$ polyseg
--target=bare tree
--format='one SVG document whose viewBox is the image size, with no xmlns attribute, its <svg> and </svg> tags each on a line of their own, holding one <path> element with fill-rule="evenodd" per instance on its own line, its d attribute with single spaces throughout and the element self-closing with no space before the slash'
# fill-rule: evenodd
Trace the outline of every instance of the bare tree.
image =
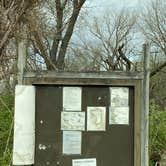
<svg viewBox="0 0 166 166">
<path fill-rule="evenodd" d="M 36 0 L 31 0 L 27 1 L 23 0 L 1 0 L 0 3 L 0 39 L 1 37 L 0 46 L 0 56 L 2 56 L 2 52 L 4 48 L 9 40 L 9 38 L 13 36 L 17 25 L 22 21 L 24 16 L 28 10 L 29 9 L 35 4 L 40 1 Z"/>
<path fill-rule="evenodd" d="M 68 0 L 61 1 L 63 0 L 49 1 L 49 0 L 44 3 L 49 8 L 45 9 L 51 14 L 45 16 L 48 21 L 48 18 L 52 20 L 52 24 L 51 31 L 48 32 L 52 34 L 46 35 L 43 33 L 45 29 L 42 29 L 38 30 L 35 26 L 35 21 L 34 23 L 30 17 L 29 22 L 29 26 L 32 36 L 32 42 L 35 48 L 38 52 L 43 58 L 46 64 L 48 70 L 54 70 L 58 69 L 63 70 L 65 65 L 65 57 L 68 45 L 72 35 L 78 17 L 81 9 L 86 0 L 80 0 L 66 1 Z"/>
<path fill-rule="evenodd" d="M 17 66 L 18 54 L 18 42 L 22 40 L 25 41 L 27 58 L 26 71 L 49 70 L 57 70 L 59 69 L 63 70 L 64 66 L 64 61 L 66 53 L 67 48 L 73 32 L 78 16 L 83 5 L 86 0 L 75 0 L 71 1 L 67 0 L 31 0 L 27 1 L 23 0 L 13 0 L 15 1 L 7 0 L 2 0 L 0 3 L 0 35 L 1 39 L 0 44 L 0 80 L 2 80 L 8 84 L 7 86 L 10 86 L 10 81 L 11 79 L 13 84 L 17 83 L 17 78 L 16 76 L 18 72 Z"/>
<path fill-rule="evenodd" d="M 152 0 L 146 7 L 142 16 L 141 27 L 141 29 L 146 39 L 151 45 L 151 71 L 150 75 L 151 79 L 150 84 L 150 95 L 151 101 L 155 101 L 155 103 L 159 104 L 164 110 L 166 106 L 166 98 L 165 91 L 162 90 L 166 88 L 165 80 L 166 80 L 166 28 L 166 2 L 163 0 Z"/>
<path fill-rule="evenodd" d="M 131 48 L 131 43 L 132 43 L 134 26 L 137 20 L 137 16 L 132 15 L 128 13 L 124 10 L 120 12 L 115 14 L 111 13 L 107 14 L 102 18 L 99 19 L 95 18 L 94 19 L 92 23 L 90 22 L 91 25 L 89 25 L 90 29 L 89 28 L 90 33 L 87 35 L 91 37 L 87 39 L 88 40 L 82 38 L 80 44 L 76 44 L 80 49 L 84 50 L 84 53 L 86 57 L 90 56 L 91 66 L 94 64 L 97 66 L 100 64 L 104 71 L 105 70 L 120 70 L 129 71 L 133 69 L 133 64 L 130 58 L 131 55 L 133 55 L 133 48 Z M 99 67 L 96 68 L 99 69 Z"/>
<path fill-rule="evenodd" d="M 152 77 L 162 70 L 162 69 L 166 67 L 166 25 L 166 5 L 165 0 L 154 0 L 148 6 L 146 10 L 143 15 L 143 19 L 142 30 L 147 39 L 150 41 L 153 49 L 153 52 L 152 52 L 154 60 L 156 61 L 157 59 L 161 61 L 160 62 L 159 64 L 155 63 L 155 65 L 152 71 L 150 76 Z M 157 54 L 157 58 L 156 56 Z"/>
</svg>

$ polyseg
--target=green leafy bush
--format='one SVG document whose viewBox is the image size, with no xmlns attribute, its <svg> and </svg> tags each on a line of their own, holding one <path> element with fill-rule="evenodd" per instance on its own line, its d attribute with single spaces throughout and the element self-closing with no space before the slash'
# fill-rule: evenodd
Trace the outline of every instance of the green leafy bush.
<svg viewBox="0 0 166 166">
<path fill-rule="evenodd" d="M 159 106 L 153 103 L 150 106 L 150 114 L 149 118 L 150 122 L 149 137 L 149 153 L 151 158 L 154 154 L 157 155 L 161 156 L 166 150 L 166 111 L 162 110 L 161 110 Z M 149 162 L 152 163 L 152 162 L 153 161 Z"/>
<path fill-rule="evenodd" d="M 13 121 L 14 103 L 14 98 L 13 94 L 9 93 L 5 93 L 7 94 L 0 94 L 0 165 L 4 166 L 8 166 L 11 161 L 12 148 L 13 140 Z"/>
<path fill-rule="evenodd" d="M 12 165 L 12 150 L 11 149 L 7 149 L 5 153 L 4 151 L 4 155 L 1 157 L 0 158 L 0 165 L 3 166 L 8 166 Z"/>
</svg>

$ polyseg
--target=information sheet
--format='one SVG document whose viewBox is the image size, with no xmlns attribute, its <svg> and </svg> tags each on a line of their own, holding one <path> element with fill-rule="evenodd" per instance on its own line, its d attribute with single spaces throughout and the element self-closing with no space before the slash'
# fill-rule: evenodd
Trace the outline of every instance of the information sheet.
<svg viewBox="0 0 166 166">
<path fill-rule="evenodd" d="M 79 131 L 63 131 L 63 154 L 69 155 L 80 154 L 81 154 L 82 137 L 82 133 Z"/>
<path fill-rule="evenodd" d="M 129 122 L 129 107 L 110 107 L 109 114 L 109 124 L 127 124 L 128 126 Z"/>
<path fill-rule="evenodd" d="M 128 107 L 129 103 L 129 88 L 123 87 L 112 87 L 110 88 L 111 100 L 111 107 Z"/>
<path fill-rule="evenodd" d="M 82 88 L 80 87 L 63 87 L 63 110 L 66 111 L 81 111 L 81 104 L 82 92 Z"/>
<path fill-rule="evenodd" d="M 72 162 L 72 166 L 96 166 L 96 158 L 90 158 L 86 159 L 73 159 Z"/>
<path fill-rule="evenodd" d="M 78 130 L 80 131 L 85 130 L 85 112 L 67 112 L 63 111 L 62 113 L 61 111 L 61 129 L 64 130 Z"/>
<path fill-rule="evenodd" d="M 106 129 L 106 107 L 87 107 L 87 130 L 90 131 L 105 131 Z"/>
</svg>

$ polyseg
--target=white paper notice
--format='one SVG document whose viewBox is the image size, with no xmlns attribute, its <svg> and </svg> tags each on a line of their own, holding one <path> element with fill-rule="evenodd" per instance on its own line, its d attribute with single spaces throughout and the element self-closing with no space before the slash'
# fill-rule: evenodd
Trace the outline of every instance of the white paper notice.
<svg viewBox="0 0 166 166">
<path fill-rule="evenodd" d="M 111 107 L 128 107 L 129 103 L 129 88 L 121 87 L 112 87 L 110 88 L 111 100 Z"/>
<path fill-rule="evenodd" d="M 14 125 L 14 136 L 13 155 L 13 165 L 29 165 L 34 164 L 35 141 L 35 87 L 33 86 L 29 86 L 17 85 L 15 89 L 15 106 Z"/>
<path fill-rule="evenodd" d="M 77 154 L 81 154 L 81 149 L 82 141 L 81 143 L 82 139 L 82 135 L 80 131 L 63 131 L 63 154 L 70 155 Z"/>
<path fill-rule="evenodd" d="M 79 131 L 85 130 L 85 112 L 61 112 L 61 129 L 64 130 L 81 130 Z"/>
<path fill-rule="evenodd" d="M 105 131 L 106 129 L 106 107 L 87 107 L 87 130 L 90 131 Z"/>
<path fill-rule="evenodd" d="M 109 124 L 127 124 L 128 126 L 129 122 L 129 107 L 110 107 L 109 114 Z"/>
<path fill-rule="evenodd" d="M 97 166 L 96 163 L 96 158 L 89 158 L 87 159 L 73 159 L 72 162 L 72 166 Z"/>
<path fill-rule="evenodd" d="M 81 111 L 81 104 L 82 92 L 82 88 L 80 87 L 63 87 L 63 110 L 66 111 Z"/>
</svg>

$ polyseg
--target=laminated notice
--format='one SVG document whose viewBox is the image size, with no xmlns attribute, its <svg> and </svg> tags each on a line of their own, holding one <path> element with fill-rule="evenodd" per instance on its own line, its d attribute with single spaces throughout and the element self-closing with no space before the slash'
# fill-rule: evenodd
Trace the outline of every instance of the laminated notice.
<svg viewBox="0 0 166 166">
<path fill-rule="evenodd" d="M 85 159 L 73 159 L 72 162 L 72 166 L 96 166 L 96 158 L 89 158 Z"/>
<path fill-rule="evenodd" d="M 87 130 L 90 131 L 105 131 L 106 129 L 106 107 L 88 107 L 87 110 Z"/>
<path fill-rule="evenodd" d="M 109 124 L 127 124 L 128 126 L 129 122 L 129 107 L 110 107 L 109 114 Z"/>
<path fill-rule="evenodd" d="M 69 155 L 80 154 L 81 154 L 82 137 L 82 133 L 79 131 L 63 131 L 63 154 Z"/>
<path fill-rule="evenodd" d="M 82 88 L 80 87 L 63 87 L 63 110 L 66 111 L 81 111 L 81 106 L 82 92 Z"/>
<path fill-rule="evenodd" d="M 85 112 L 68 112 L 63 111 L 62 113 L 61 111 L 61 129 L 64 130 L 78 130 L 80 131 L 85 130 Z"/>
<path fill-rule="evenodd" d="M 111 100 L 111 107 L 128 107 L 129 105 L 129 88 L 123 87 L 111 87 L 110 90 L 111 98 L 110 96 Z"/>
</svg>

